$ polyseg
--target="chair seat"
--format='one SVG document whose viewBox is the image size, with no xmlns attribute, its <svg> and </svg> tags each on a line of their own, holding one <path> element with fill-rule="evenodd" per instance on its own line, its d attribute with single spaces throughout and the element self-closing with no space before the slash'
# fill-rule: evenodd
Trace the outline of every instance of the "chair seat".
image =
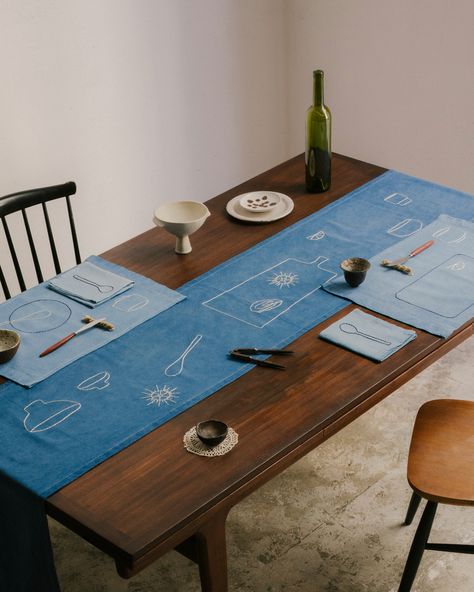
<svg viewBox="0 0 474 592">
<path fill-rule="evenodd" d="M 435 502 L 459 505 L 474 505 L 474 401 L 446 399 L 440 399 L 427 402 L 419 409 L 413 430 L 409 454 L 407 476 L 411 487 L 422 497 Z"/>
</svg>

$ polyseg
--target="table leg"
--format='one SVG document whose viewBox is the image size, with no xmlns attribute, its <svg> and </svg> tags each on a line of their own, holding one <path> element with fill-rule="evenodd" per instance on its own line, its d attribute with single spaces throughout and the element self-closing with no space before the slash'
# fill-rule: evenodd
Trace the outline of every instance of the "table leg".
<svg viewBox="0 0 474 592">
<path fill-rule="evenodd" d="M 201 582 L 202 592 L 227 592 L 228 588 L 227 577 L 227 559 L 226 548 L 225 525 L 228 512 L 227 510 L 216 515 L 199 529 L 195 536 L 197 547 L 197 561 L 199 568 Z"/>
</svg>

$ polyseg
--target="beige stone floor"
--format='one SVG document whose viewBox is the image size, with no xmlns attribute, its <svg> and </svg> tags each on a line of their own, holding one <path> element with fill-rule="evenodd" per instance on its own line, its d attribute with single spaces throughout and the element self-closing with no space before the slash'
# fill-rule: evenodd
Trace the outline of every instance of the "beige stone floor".
<svg viewBox="0 0 474 592">
<path fill-rule="evenodd" d="M 296 591 L 301 592 L 395 592 L 419 515 L 411 527 L 403 527 L 402 523 L 411 491 L 406 482 L 406 460 L 412 425 L 418 408 L 425 401 L 440 397 L 474 399 L 474 338 L 471 338 L 276 478 L 247 498 L 231 511 L 228 522 L 229 591 L 256 592 Z M 126 581 L 117 577 L 112 560 L 52 520 L 51 529 L 58 573 L 63 592 L 198 592 L 200 588 L 197 567 L 176 553 L 170 553 L 133 579 Z M 474 588 L 474 556 L 432 552 L 425 552 L 412 592 L 472 592 Z M 433 529 L 432 540 L 473 543 L 474 508 L 440 506 Z"/>
</svg>

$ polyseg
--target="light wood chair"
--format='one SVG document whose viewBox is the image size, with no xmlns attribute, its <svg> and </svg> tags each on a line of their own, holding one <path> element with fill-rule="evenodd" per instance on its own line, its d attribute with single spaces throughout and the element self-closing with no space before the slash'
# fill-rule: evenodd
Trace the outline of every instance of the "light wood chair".
<svg viewBox="0 0 474 592">
<path fill-rule="evenodd" d="M 439 399 L 427 402 L 419 409 L 413 430 L 409 454 L 407 476 L 413 492 L 405 520 L 406 525 L 411 524 L 422 497 L 427 503 L 413 540 L 402 577 L 398 592 L 410 592 L 424 549 L 474 554 L 474 545 L 438 543 L 430 543 L 428 540 L 438 504 L 465 505 L 474 505 L 474 401 L 462 400 Z"/>
</svg>

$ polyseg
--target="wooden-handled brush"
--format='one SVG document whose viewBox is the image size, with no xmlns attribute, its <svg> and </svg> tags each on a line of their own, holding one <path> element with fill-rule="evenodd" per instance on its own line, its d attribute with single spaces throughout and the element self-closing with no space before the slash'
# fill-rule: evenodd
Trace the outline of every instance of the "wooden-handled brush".
<svg viewBox="0 0 474 592">
<path fill-rule="evenodd" d="M 410 258 L 414 257 L 422 252 L 431 246 L 435 242 L 432 240 L 430 240 L 425 243 L 414 250 L 408 255 L 404 257 L 395 260 L 391 260 L 383 259 L 380 263 L 382 266 L 397 270 L 408 275 L 413 275 L 412 269 L 408 266 L 404 265 Z"/>
<path fill-rule="evenodd" d="M 96 326 L 108 330 L 113 330 L 115 326 L 111 323 L 107 322 L 105 318 L 98 319 L 94 319 L 90 316 L 86 316 L 81 320 L 86 323 L 86 325 L 71 333 L 66 336 L 57 342 L 48 347 L 48 348 L 39 354 L 39 357 L 43 357 L 51 353 L 65 344 L 77 335 L 87 330 Z"/>
</svg>

